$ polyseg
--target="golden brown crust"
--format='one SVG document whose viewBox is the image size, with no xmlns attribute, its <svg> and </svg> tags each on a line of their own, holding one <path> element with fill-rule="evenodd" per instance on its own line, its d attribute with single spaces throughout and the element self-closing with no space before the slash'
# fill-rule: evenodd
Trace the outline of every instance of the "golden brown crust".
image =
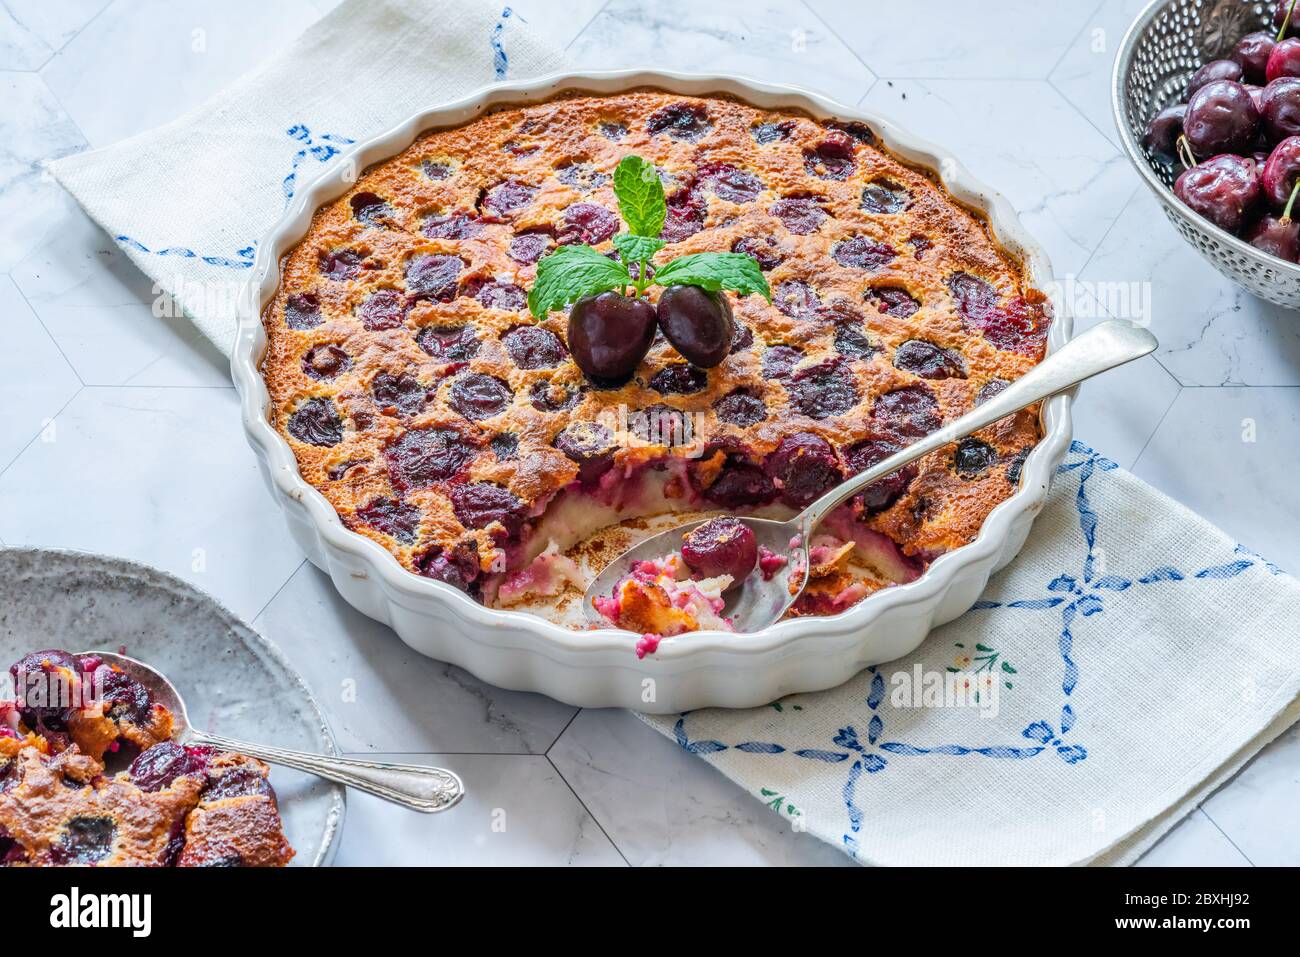
<svg viewBox="0 0 1300 957">
<path fill-rule="evenodd" d="M 460 128 L 425 133 L 404 153 L 365 172 L 351 192 L 317 212 L 306 238 L 285 257 L 280 288 L 264 314 L 269 343 L 262 369 L 272 398 L 272 423 L 288 438 L 304 478 L 324 494 L 350 528 L 381 543 L 413 571 L 423 550 L 471 540 L 485 566 L 494 556 L 490 532 L 464 529 L 451 507 L 445 483 L 403 491 L 391 482 L 383 450 L 411 428 L 453 428 L 471 453 L 456 480 L 495 482 L 538 507 L 577 475 L 576 465 L 551 446 L 568 423 L 660 405 L 702 414 L 705 439 L 732 439 L 759 463 L 790 433 L 807 430 L 826 438 L 840 453 L 875 432 L 871 414 L 876 396 L 918 383 L 932 390 L 945 421 L 966 412 L 987 383 L 1020 377 L 1041 357 L 998 348 L 962 317 L 948 282 L 962 272 L 988 282 L 1002 299 L 1041 303 L 1019 266 L 998 248 L 984 222 L 952 199 L 935 181 L 873 145 L 856 141 L 797 112 L 765 111 L 723 98 L 692 98 L 645 90 L 609 97 L 569 96 L 532 106 L 499 110 Z M 703 392 L 666 396 L 649 386 L 654 373 L 682 359 L 660 338 L 629 384 L 611 391 L 591 389 L 571 359 L 552 369 L 518 369 L 500 340 L 512 327 L 534 323 L 527 311 L 487 308 L 468 293 L 479 278 L 530 289 L 536 268 L 508 256 L 508 243 L 523 231 L 557 229 L 566 208 L 581 201 L 618 211 L 609 177 L 622 156 L 641 155 L 662 170 L 669 195 L 692 185 L 704 209 L 704 229 L 668 246 L 660 259 L 700 251 L 729 251 L 740 238 L 770 239 L 783 261 L 766 273 L 771 287 L 802 281 L 815 289 L 823 307 L 813 319 L 789 316 L 757 296 L 731 300 L 736 317 L 755 339 L 709 372 Z M 971 541 L 990 510 L 1015 490 L 1007 475 L 1018 455 L 1038 440 L 1037 417 L 1032 411 L 1000 423 L 979 435 L 997 451 L 997 465 L 976 476 L 957 475 L 951 450 L 922 459 L 918 478 L 892 506 L 867 521 L 920 560 Z M 764 348 L 783 344 L 804 350 L 800 370 L 837 356 L 836 330 L 845 323 L 864 333 L 878 351 L 870 359 L 844 357 L 860 399 L 841 414 L 812 419 L 792 403 L 790 389 L 762 370 Z M 366 329 L 355 311 L 377 289 L 405 290 L 404 267 L 412 255 L 459 256 L 461 293 L 449 302 L 413 301 L 403 323 L 392 329 Z M 514 396 L 505 412 L 471 423 L 447 403 L 451 383 L 464 371 L 487 374 L 507 383 Z M 327 447 L 301 442 L 287 430 L 291 413 L 312 396 L 332 400 L 343 424 L 341 442 Z M 966 377 L 921 379 L 890 361 L 899 345 L 919 338 L 960 355 Z M 470 325 L 481 344 L 472 359 L 455 365 L 437 360 L 416 343 L 422 328 Z M 711 128 L 694 142 L 648 132 L 647 116 L 681 102 L 705 109 Z M 763 191 L 751 202 L 730 202 L 697 180 L 705 163 L 724 163 L 758 177 Z M 433 398 L 410 415 L 379 404 L 370 393 L 376 375 L 413 375 Z M 366 523 L 356 509 L 379 499 L 402 500 L 418 510 L 419 527 L 404 541 Z M 718 421 L 713 404 L 739 387 L 761 396 L 769 413 L 763 422 L 744 428 Z M 844 180 L 817 177 L 805 167 L 805 153 L 831 140 L 851 148 L 854 168 Z M 810 195 L 828 215 L 815 231 L 797 235 L 771 211 L 779 199 Z M 831 255 L 836 244 L 860 235 L 895 251 L 894 259 L 872 270 L 843 265 Z M 863 209 L 863 189 L 872 183 L 891 183 L 906 190 L 911 205 L 902 213 L 882 214 Z M 459 214 L 480 218 L 475 238 L 431 239 L 421 232 L 428 217 Z M 331 344 L 343 349 L 351 365 L 332 378 L 314 378 L 303 369 L 307 350 Z M 868 289 L 904 288 L 921 308 L 908 318 L 890 315 L 864 299 Z M 535 189 L 520 209 L 493 216 L 483 197 L 504 181 Z M 307 294 L 318 298 L 321 324 L 303 330 L 285 324 L 288 297 Z M 365 254 L 354 279 L 339 281 L 322 274 L 322 259 L 342 250 Z M 529 401 L 532 388 L 581 393 L 572 409 L 540 411 Z M 380 226 L 359 221 L 350 200 L 369 192 L 388 204 Z M 518 436 L 518 457 L 501 461 L 489 441 L 504 431 Z M 760 144 L 750 130 L 761 124 L 787 124 L 787 138 Z M 557 170 L 573 163 L 588 164 L 599 176 L 565 184 Z M 564 339 L 565 315 L 554 312 L 540 325 Z M 623 448 L 614 456 L 621 465 L 647 458 L 647 450 Z M 620 123 L 627 132 L 615 142 L 598 131 L 601 123 Z M 425 164 L 446 164 L 446 179 L 426 176 Z M 710 481 L 706 466 L 697 462 L 696 480 Z"/>
</svg>

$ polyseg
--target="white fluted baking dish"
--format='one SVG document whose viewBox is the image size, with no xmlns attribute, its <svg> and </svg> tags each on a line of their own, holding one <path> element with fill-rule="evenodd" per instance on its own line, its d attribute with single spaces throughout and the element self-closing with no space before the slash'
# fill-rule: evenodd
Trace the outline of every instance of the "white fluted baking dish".
<svg viewBox="0 0 1300 957">
<path fill-rule="evenodd" d="M 647 86 L 685 95 L 728 94 L 765 109 L 795 108 L 821 119 L 856 120 L 870 125 L 883 145 L 904 160 L 934 170 L 952 195 L 986 217 L 1003 248 L 1025 262 L 1030 281 L 1045 291 L 1054 283 L 1049 262 L 1002 196 L 975 181 L 949 153 L 902 131 L 890 121 L 805 91 L 744 78 L 626 71 L 554 75 L 525 82 L 495 84 L 456 102 L 421 112 L 393 129 L 358 145 L 339 169 L 298 194 L 280 222 L 261 243 L 241 305 L 232 369 L 247 435 L 296 540 L 354 608 L 392 627 L 407 645 L 428 656 L 463 667 L 481 679 L 503 688 L 539 692 L 576 706 L 622 706 L 650 713 L 671 713 L 708 706 L 753 707 L 792 693 L 835 687 L 871 664 L 895 659 L 914 650 L 932 628 L 956 618 L 971 608 L 992 574 L 1017 555 L 1043 505 L 1051 478 L 1070 444 L 1070 397 L 1058 396 L 1043 406 L 1043 439 L 1025 461 L 1020 489 L 992 511 L 973 543 L 937 558 L 917 581 L 881 590 L 840 615 L 789 620 L 753 634 L 701 632 L 663 640 L 655 654 L 639 660 L 634 653 L 637 635 L 617 630 L 574 632 L 527 613 L 489 609 L 453 587 L 410 573 L 380 544 L 347 529 L 326 499 L 301 476 L 289 445 L 269 423 L 269 396 L 258 368 L 268 344 L 260 315 L 278 288 L 280 259 L 305 235 L 315 209 L 348 191 L 358 171 L 398 154 L 426 129 L 463 124 L 497 105 L 537 102 L 568 90 L 608 95 Z M 1059 309 L 1048 338 L 1049 353 L 1070 337 L 1071 319 Z"/>
</svg>

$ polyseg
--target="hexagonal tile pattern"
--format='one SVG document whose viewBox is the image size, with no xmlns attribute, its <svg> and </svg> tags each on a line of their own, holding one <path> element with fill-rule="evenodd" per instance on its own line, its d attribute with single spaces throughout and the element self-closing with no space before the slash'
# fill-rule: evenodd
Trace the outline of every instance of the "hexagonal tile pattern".
<svg viewBox="0 0 1300 957">
<path fill-rule="evenodd" d="M 393 631 L 352 609 L 339 595 L 326 575 L 308 563 L 299 569 L 254 624 L 284 649 L 319 695 L 331 702 L 332 725 L 341 748 L 347 751 L 381 750 L 410 752 L 545 753 L 577 711 L 540 695 L 505 691 L 480 682 L 461 669 L 425 658 L 403 644 Z"/>
<path fill-rule="evenodd" d="M 870 70 L 807 9 L 768 0 L 716 0 L 704 6 L 685 0 L 667 0 L 652 4 L 628 0 L 612 0 L 573 44 L 571 55 L 585 66 L 618 70 L 634 63 L 695 72 L 736 73 L 803 86 L 853 104 L 866 92 L 875 79 Z"/>
<path fill-rule="evenodd" d="M 954 151 L 956 158 L 986 185 L 1007 195 L 1031 235 L 1045 246 L 1058 276 L 1078 274 L 1132 193 L 1138 178 L 1124 157 L 1048 83 L 993 80 L 880 81 L 861 103 L 869 109 L 894 118 L 906 129 Z M 1033 117 L 1033 132 L 1027 132 L 1026 117 Z M 1026 147 L 1026 137 L 1032 137 L 1033 148 Z"/>
<path fill-rule="evenodd" d="M 1094 8 L 1094 3 L 1045 3 L 1040 0 L 999 0 L 995 3 L 972 3 L 965 0 L 927 0 L 923 7 L 886 0 L 846 3 L 841 0 L 808 0 L 808 4 L 878 75 L 893 78 L 987 78 L 1046 79 Z"/>
<path fill-rule="evenodd" d="M 0 508 L 0 535 L 11 544 L 74 547 L 138 559 L 177 574 L 216 596 L 244 618 L 253 618 L 303 560 L 261 478 L 241 431 L 234 388 L 84 388 L 0 477 L 0 501 L 26 505 Z"/>
</svg>

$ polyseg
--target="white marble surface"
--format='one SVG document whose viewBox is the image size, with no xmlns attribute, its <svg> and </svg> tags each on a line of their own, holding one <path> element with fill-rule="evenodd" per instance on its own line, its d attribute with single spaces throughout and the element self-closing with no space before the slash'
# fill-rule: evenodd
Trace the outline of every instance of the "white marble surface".
<svg viewBox="0 0 1300 957">
<path fill-rule="evenodd" d="M 223 359 L 181 320 L 154 318 L 150 284 L 37 167 L 38 160 L 110 142 L 170 119 L 235 79 L 335 5 L 337 0 L 234 1 L 219 5 L 180 0 L 0 0 L 0 312 L 8 334 L 0 365 L 0 542 L 78 547 L 139 557 L 196 581 L 258 625 L 290 654 L 322 699 L 345 750 L 453 765 L 466 779 L 470 797 L 454 814 L 424 819 L 354 796 L 339 863 L 436 864 L 843 864 L 840 852 L 789 830 L 767 809 L 626 713 L 576 710 L 533 695 L 505 692 L 406 651 L 388 631 L 347 608 L 293 545 L 244 444 Z M 1064 273 L 1093 285 L 1148 282 L 1160 354 L 1083 391 L 1076 434 L 1288 568 L 1300 568 L 1293 479 L 1300 471 L 1300 317 L 1262 304 L 1229 285 L 1182 243 L 1125 163 L 1110 122 L 1106 88 L 1115 47 L 1142 0 L 1016 0 L 841 3 L 834 0 L 657 0 L 511 0 L 516 15 L 586 65 L 733 71 L 804 85 L 884 113 L 953 150 L 976 174 L 1008 195 Z M 1300 803 L 1300 733 L 1293 728 L 1175 829 L 1144 859 L 1143 864 L 1300 864 L 1293 809 Z"/>
</svg>

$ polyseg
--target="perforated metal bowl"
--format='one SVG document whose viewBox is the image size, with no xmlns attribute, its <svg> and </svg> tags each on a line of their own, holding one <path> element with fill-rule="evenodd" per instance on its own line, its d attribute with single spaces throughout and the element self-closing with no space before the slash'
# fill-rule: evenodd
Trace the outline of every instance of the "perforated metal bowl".
<svg viewBox="0 0 1300 957">
<path fill-rule="evenodd" d="M 1205 62 L 1228 57 L 1240 36 L 1271 27 L 1275 4 L 1245 0 L 1156 0 L 1145 9 L 1127 33 L 1117 57 L 1112 80 L 1112 106 L 1124 148 L 1143 179 L 1162 204 L 1171 224 L 1219 271 L 1255 295 L 1287 308 L 1300 308 L 1300 266 L 1263 253 L 1193 212 L 1174 196 L 1172 188 L 1182 165 L 1164 165 L 1141 144 L 1152 115 L 1183 98 L 1188 78 Z"/>
</svg>

